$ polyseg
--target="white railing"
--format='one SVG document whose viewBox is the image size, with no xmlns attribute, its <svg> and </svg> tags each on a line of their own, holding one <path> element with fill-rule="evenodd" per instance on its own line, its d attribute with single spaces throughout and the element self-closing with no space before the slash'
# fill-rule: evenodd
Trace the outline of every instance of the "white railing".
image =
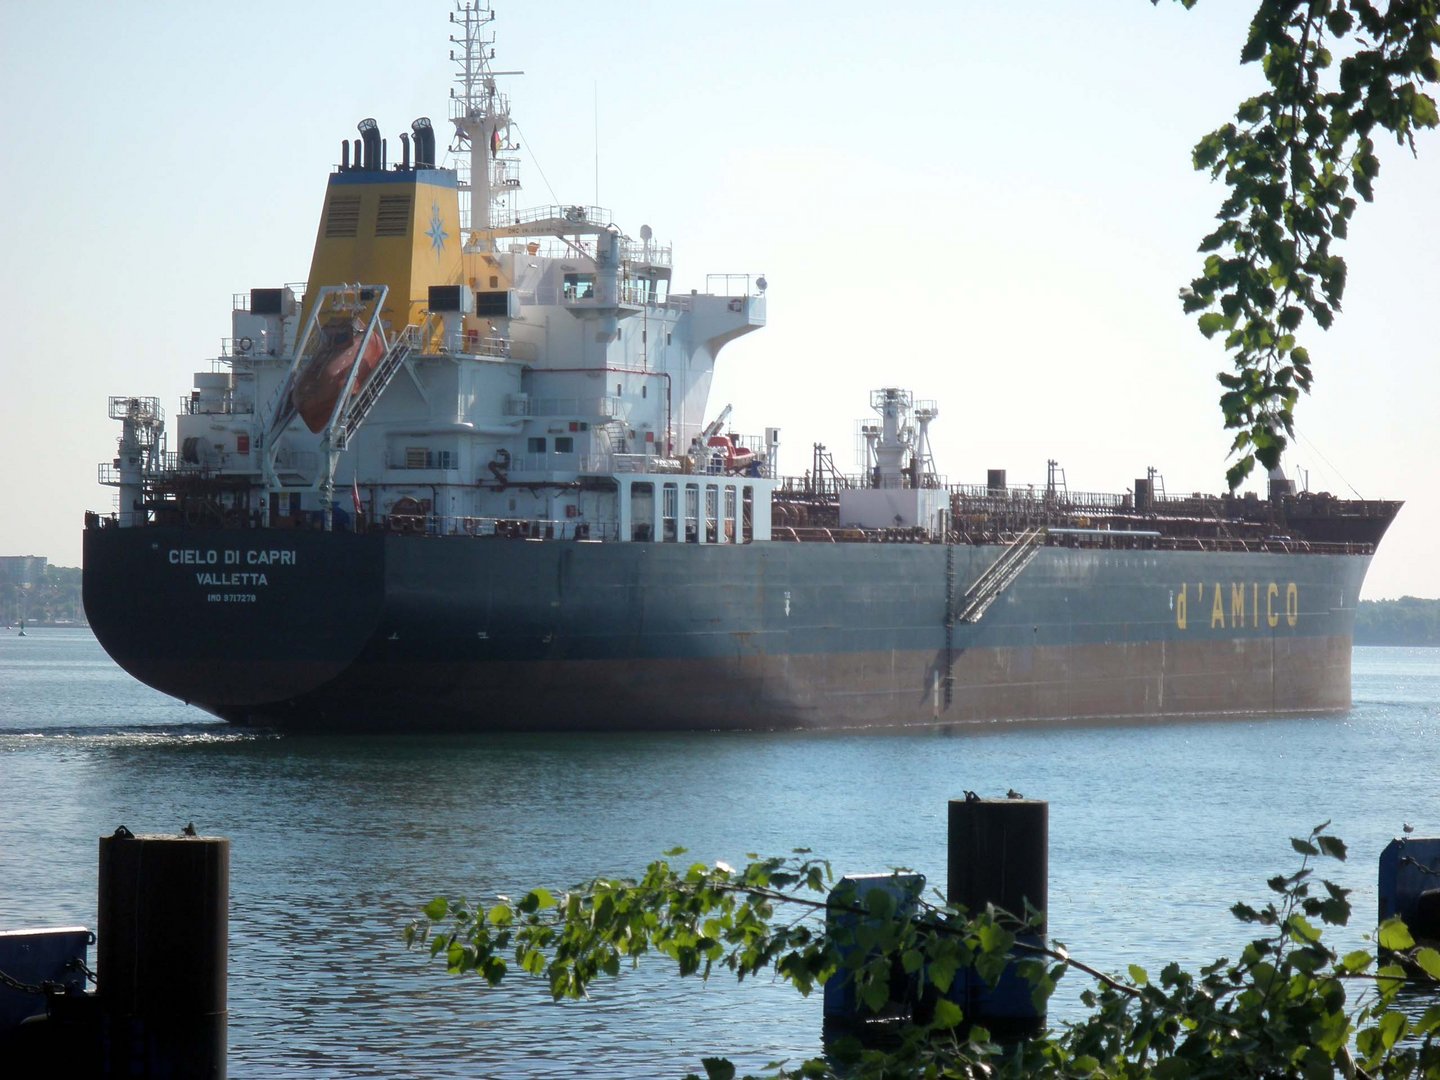
<svg viewBox="0 0 1440 1080">
<path fill-rule="evenodd" d="M 605 396 L 597 398 L 536 398 L 513 395 L 506 398 L 505 411 L 506 416 L 557 417 L 600 417 L 608 419 L 622 418 L 627 414 L 622 399 L 612 396 Z"/>
<path fill-rule="evenodd" d="M 222 400 L 182 397 L 176 415 L 245 415 L 254 414 L 254 401 L 228 398 Z"/>
<path fill-rule="evenodd" d="M 549 452 L 540 454 L 528 454 L 512 455 L 509 473 L 550 472 L 577 472 L 581 463 L 581 455 L 572 452 L 566 453 Z"/>
<path fill-rule="evenodd" d="M 622 260 L 627 263 L 657 266 L 672 266 L 673 244 L 657 244 L 653 242 L 638 242 L 626 239 L 621 245 Z"/>
<path fill-rule="evenodd" d="M 741 297 L 756 296 L 761 293 L 754 281 L 761 275 L 731 273 L 714 273 L 706 275 L 706 294 L 730 297 Z"/>
<path fill-rule="evenodd" d="M 547 206 L 534 207 L 517 211 L 511 216 L 509 221 L 497 222 L 502 226 L 521 226 L 529 223 L 562 220 L 579 225 L 583 224 L 604 225 L 612 222 L 613 216 L 609 209 L 593 206 L 552 204 Z"/>
<path fill-rule="evenodd" d="M 595 521 L 570 518 L 545 520 L 513 519 L 422 514 L 410 515 L 391 515 L 381 520 L 379 527 L 388 531 L 433 536 L 468 536 L 480 539 L 490 538 L 524 540 L 617 540 L 619 536 L 619 521 Z"/>
</svg>

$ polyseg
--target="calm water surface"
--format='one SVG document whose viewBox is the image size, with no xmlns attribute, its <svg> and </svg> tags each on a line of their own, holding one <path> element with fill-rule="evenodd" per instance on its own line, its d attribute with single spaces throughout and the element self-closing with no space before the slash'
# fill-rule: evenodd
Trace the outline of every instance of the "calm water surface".
<svg viewBox="0 0 1440 1080">
<path fill-rule="evenodd" d="M 1011 787 L 1051 803 L 1051 932 L 1082 958 L 1110 970 L 1177 959 L 1193 966 L 1233 952 L 1246 936 L 1227 911 L 1234 900 L 1265 901 L 1265 877 L 1296 867 L 1287 840 L 1330 818 L 1353 855 L 1329 875 L 1356 892 L 1354 941 L 1373 918 L 1375 858 L 1406 821 L 1421 834 L 1440 833 L 1436 737 L 1440 730 L 1440 650 L 1356 649 L 1353 711 L 1338 717 L 924 735 L 718 735 L 306 738 L 233 730 L 134 682 L 107 659 L 87 630 L 38 629 L 0 638 L 0 929 L 95 922 L 97 838 L 123 823 L 138 833 L 177 832 L 186 822 L 231 840 L 230 1071 L 233 1076 L 541 1077 L 562 1074 L 669 1077 L 698 1069 L 700 1056 L 726 1051 L 751 1067 L 817 1052 L 820 1004 L 771 983 L 680 983 L 655 964 L 602 986 L 589 1002 L 553 1005 L 537 983 L 487 988 L 477 979 L 454 979 L 400 942 L 401 927 L 436 893 L 489 897 L 541 884 L 559 888 L 601 873 L 631 873 L 676 844 L 705 862 L 812 847 L 845 873 L 913 866 L 943 888 L 946 802 L 968 788 L 994 796 Z M 1077 979 L 1052 1013 L 1061 1018 L 1082 985 Z"/>
</svg>

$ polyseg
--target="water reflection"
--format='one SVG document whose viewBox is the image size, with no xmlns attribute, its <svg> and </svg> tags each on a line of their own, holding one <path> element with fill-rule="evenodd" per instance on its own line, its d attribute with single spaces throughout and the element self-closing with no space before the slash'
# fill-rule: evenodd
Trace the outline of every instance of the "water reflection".
<svg viewBox="0 0 1440 1080">
<path fill-rule="evenodd" d="M 1264 902 L 1267 876 L 1296 869 L 1287 839 L 1330 817 L 1354 854 L 1323 872 L 1355 891 L 1357 926 L 1334 936 L 1352 949 L 1373 912 L 1375 856 L 1404 820 L 1438 833 L 1433 797 L 1440 659 L 1390 650 L 1356 651 L 1356 710 L 1344 717 L 917 736 L 704 735 L 306 738 L 231 729 L 128 680 L 83 637 L 49 642 L 38 634 L 18 649 L 0 640 L 0 927 L 94 923 L 96 840 L 124 822 L 137 832 L 176 832 L 187 822 L 232 840 L 230 1071 L 235 1075 L 538 1076 L 666 1076 L 699 1069 L 699 1056 L 750 1047 L 744 1068 L 819 1052 L 819 1004 L 773 983 L 679 982 L 657 963 L 598 987 L 592 1001 L 554 1006 L 538 982 L 488 989 L 477 979 L 452 979 L 423 954 L 404 950 L 400 930 L 436 893 L 490 897 L 542 884 L 559 889 L 600 873 L 637 873 L 662 851 L 683 843 L 702 862 L 809 847 L 833 860 L 837 874 L 909 866 L 945 881 L 945 801 L 967 788 L 994 795 L 1011 787 L 1051 802 L 1051 931 L 1083 959 L 1111 970 L 1177 959 L 1193 967 L 1241 948 L 1249 933 L 1227 914 L 1233 901 Z M 1053 1016 L 1074 1008 L 1079 982 L 1064 989 Z"/>
</svg>

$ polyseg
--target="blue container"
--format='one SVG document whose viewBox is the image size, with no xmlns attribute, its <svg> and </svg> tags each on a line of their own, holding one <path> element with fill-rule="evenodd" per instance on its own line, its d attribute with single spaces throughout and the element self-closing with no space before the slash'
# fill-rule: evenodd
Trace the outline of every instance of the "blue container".
<svg viewBox="0 0 1440 1080">
<path fill-rule="evenodd" d="M 918 995 L 916 981 L 892 978 L 891 1001 L 881 1013 L 871 1012 L 857 997 L 852 970 L 870 957 L 859 955 L 859 945 L 845 950 L 841 968 L 824 984 L 823 999 L 824 1020 L 828 1024 L 859 1024 L 867 1020 L 908 1012 Z M 926 884 L 925 875 L 912 873 L 845 875 L 829 895 L 829 903 L 865 906 L 867 896 L 878 890 L 889 894 L 894 902 L 896 918 L 910 918 L 915 914 L 918 900 Z M 827 926 L 831 932 L 844 934 L 861 929 L 871 918 L 863 913 L 832 909 L 827 915 Z"/>
<path fill-rule="evenodd" d="M 94 940 L 92 933 L 84 927 L 65 927 L 0 932 L 0 971 L 18 983 L 37 988 L 45 984 L 57 985 L 68 995 L 84 994 L 86 986 L 85 967 L 88 947 Z M 0 981 L 0 1032 L 8 1032 L 28 1019 L 46 1014 L 46 995 L 22 990 Z"/>
<path fill-rule="evenodd" d="M 1406 837 L 1392 840 L 1380 854 L 1378 882 L 1380 922 L 1396 915 L 1402 918 L 1414 937 L 1432 944 L 1440 940 L 1440 838 L 1426 837 Z"/>
</svg>

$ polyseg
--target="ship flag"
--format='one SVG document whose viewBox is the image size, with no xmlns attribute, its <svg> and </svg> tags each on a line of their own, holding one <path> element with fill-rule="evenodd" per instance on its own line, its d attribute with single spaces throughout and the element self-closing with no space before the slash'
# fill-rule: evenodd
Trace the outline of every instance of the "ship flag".
<svg viewBox="0 0 1440 1080">
<path fill-rule="evenodd" d="M 352 502 L 355 514 L 358 519 L 362 513 L 362 507 L 360 495 L 358 488 L 358 477 L 352 480 Z"/>
</svg>

